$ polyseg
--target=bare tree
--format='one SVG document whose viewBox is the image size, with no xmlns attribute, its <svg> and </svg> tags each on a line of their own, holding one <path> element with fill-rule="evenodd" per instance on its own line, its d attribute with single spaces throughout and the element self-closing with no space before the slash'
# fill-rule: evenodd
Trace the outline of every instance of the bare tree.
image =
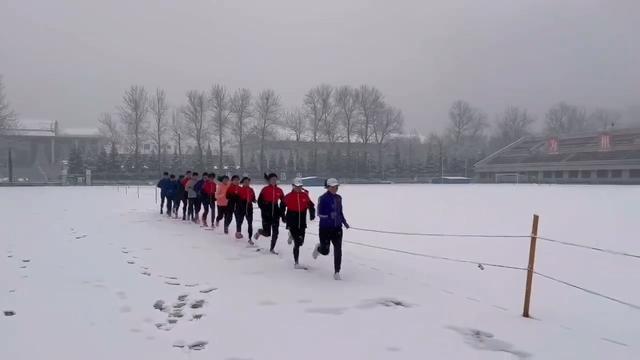
<svg viewBox="0 0 640 360">
<path fill-rule="evenodd" d="M 15 112 L 11 108 L 4 91 L 4 87 L 2 78 L 0 75 L 0 134 L 3 134 L 6 130 L 15 128 L 18 124 L 17 123 L 17 118 Z"/>
<path fill-rule="evenodd" d="M 368 155 L 367 144 L 370 142 L 372 133 L 371 129 L 377 117 L 385 107 L 383 94 L 376 88 L 367 85 L 363 85 L 356 91 L 356 98 L 358 105 L 358 112 L 361 118 L 357 131 L 357 133 L 361 141 L 365 146 L 364 158 L 365 172 L 368 172 Z"/>
<path fill-rule="evenodd" d="M 98 120 L 99 126 L 99 130 L 100 134 L 108 140 L 111 146 L 116 146 L 122 142 L 122 136 L 121 129 L 118 122 L 113 119 L 111 113 L 106 112 L 99 115 Z"/>
<path fill-rule="evenodd" d="M 566 135 L 572 135 L 591 130 L 587 118 L 586 111 L 576 106 L 561 102 L 550 108 L 546 114 L 546 127 L 545 132 L 549 135 L 559 136 Z"/>
<path fill-rule="evenodd" d="M 170 128 L 172 140 L 175 142 L 176 151 L 180 158 L 182 158 L 182 144 L 184 128 L 184 120 L 181 116 L 180 112 L 174 109 L 172 112 Z"/>
<path fill-rule="evenodd" d="M 615 125 L 622 117 L 621 113 L 617 111 L 609 109 L 598 108 L 592 112 L 589 116 L 589 121 L 600 130 L 606 130 L 609 128 L 613 128 Z"/>
<path fill-rule="evenodd" d="M 496 122 L 496 129 L 495 138 L 498 146 L 505 146 L 521 138 L 530 134 L 530 128 L 535 120 L 528 114 L 526 109 L 521 109 L 510 105 L 498 118 Z"/>
<path fill-rule="evenodd" d="M 400 133 L 402 130 L 404 120 L 401 110 L 388 106 L 383 109 L 376 117 L 374 122 L 372 125 L 372 129 L 373 137 L 378 147 L 378 167 L 380 172 L 384 175 L 383 153 L 385 141 L 387 140 L 390 135 Z"/>
<path fill-rule="evenodd" d="M 295 165 L 297 170 L 300 159 L 300 143 L 302 142 L 303 138 L 307 131 L 307 126 L 304 111 L 298 108 L 286 112 L 284 116 L 284 124 L 285 129 L 293 135 L 293 138 L 296 143 L 295 152 Z"/>
<path fill-rule="evenodd" d="M 463 144 L 466 139 L 475 137 L 481 134 L 487 126 L 486 117 L 482 112 L 474 108 L 468 103 L 462 100 L 458 100 L 453 103 L 449 111 L 450 124 L 448 130 L 449 135 L 454 143 L 459 146 Z"/>
<path fill-rule="evenodd" d="M 340 86 L 334 93 L 334 103 L 337 109 L 336 113 L 338 114 L 344 130 L 347 143 L 347 159 L 351 165 L 351 145 L 357 118 L 358 102 L 357 91 L 349 86 Z"/>
<path fill-rule="evenodd" d="M 166 132 L 168 124 L 167 118 L 167 114 L 169 107 L 166 99 L 166 95 L 164 89 L 156 89 L 155 95 L 151 97 L 149 106 L 154 120 L 154 131 L 153 138 L 158 152 L 157 156 L 158 166 L 159 168 L 164 161 L 164 151 L 163 142 Z"/>
<path fill-rule="evenodd" d="M 251 106 L 252 95 L 249 89 L 244 88 L 236 90 L 231 100 L 230 108 L 234 118 L 234 122 L 231 129 L 238 142 L 239 158 L 239 164 L 241 169 L 244 169 L 245 165 L 244 160 L 244 140 L 247 129 L 247 121 L 253 116 Z"/>
<path fill-rule="evenodd" d="M 185 134 L 194 140 L 196 144 L 196 156 L 197 166 L 201 169 L 204 165 L 204 145 L 209 136 L 209 132 L 210 130 L 206 120 L 207 104 L 206 94 L 203 92 L 195 90 L 187 91 L 187 104 L 182 108 L 182 112 L 185 122 Z"/>
<path fill-rule="evenodd" d="M 260 161 L 259 166 L 261 171 L 265 171 L 265 155 L 264 157 L 265 143 L 267 138 L 271 133 L 273 128 L 278 122 L 281 110 L 281 104 L 279 96 L 275 92 L 274 90 L 268 89 L 260 92 L 255 102 L 254 108 L 254 112 L 256 116 L 256 131 L 260 139 Z"/>
<path fill-rule="evenodd" d="M 218 163 L 219 169 L 223 169 L 224 155 L 224 145 L 225 133 L 228 126 L 231 112 L 230 109 L 230 97 L 226 88 L 221 85 L 217 84 L 212 86 L 209 97 L 210 108 L 212 111 L 213 132 L 218 136 L 218 151 L 219 159 Z"/>
<path fill-rule="evenodd" d="M 149 108 L 148 103 L 149 100 L 145 89 L 141 86 L 134 85 L 124 92 L 123 103 L 119 108 L 120 117 L 124 125 L 125 134 L 130 151 L 133 155 L 133 164 L 136 171 L 140 171 L 139 159 L 142 142 L 147 134 L 147 123 L 146 119 Z"/>
<path fill-rule="evenodd" d="M 323 131 L 326 132 L 327 127 L 327 123 L 332 118 L 334 110 L 332 99 L 333 88 L 329 85 L 323 84 L 310 89 L 305 96 L 304 104 L 308 112 L 313 145 L 313 162 L 312 166 L 314 170 L 317 170 L 317 163 L 318 153 L 317 144 Z"/>
</svg>

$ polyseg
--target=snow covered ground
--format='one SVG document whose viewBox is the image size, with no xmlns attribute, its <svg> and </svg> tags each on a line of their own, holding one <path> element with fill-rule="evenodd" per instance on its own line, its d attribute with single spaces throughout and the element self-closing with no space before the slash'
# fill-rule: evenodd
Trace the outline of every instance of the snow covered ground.
<svg viewBox="0 0 640 360">
<path fill-rule="evenodd" d="M 280 236 L 279 256 L 267 255 L 217 231 L 205 231 L 190 223 L 165 218 L 157 213 L 153 187 L 71 187 L 63 188 L 0 188 L 0 312 L 0 359 L 366 359 L 640 359 L 640 311 L 537 276 L 533 288 L 532 319 L 521 318 L 525 276 L 524 271 L 450 262 L 345 243 L 342 281 L 332 280 L 332 256 L 312 260 L 310 255 L 317 238 L 309 234 L 301 255 L 310 270 L 294 270 L 285 234 Z M 413 232 L 528 235 L 533 212 L 539 214 L 541 236 L 640 254 L 638 219 L 640 187 L 492 185 L 398 185 L 348 186 L 341 188 L 347 217 L 353 227 Z M 634 304 L 640 303 L 640 260 L 540 241 L 535 266 L 541 272 Z M 345 232 L 345 240 L 416 253 L 526 267 L 529 239 L 513 238 L 412 237 L 364 232 L 352 229 Z M 311 188 L 315 198 L 322 190 Z M 308 232 L 317 232 L 315 221 Z"/>
</svg>

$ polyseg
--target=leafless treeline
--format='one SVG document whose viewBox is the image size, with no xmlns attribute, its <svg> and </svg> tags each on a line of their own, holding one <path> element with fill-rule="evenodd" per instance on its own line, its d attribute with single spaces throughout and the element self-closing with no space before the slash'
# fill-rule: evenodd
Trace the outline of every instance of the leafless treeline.
<svg viewBox="0 0 640 360">
<path fill-rule="evenodd" d="M 378 160 L 381 164 L 384 145 L 392 134 L 402 133 L 404 119 L 401 111 L 385 102 L 384 95 L 375 87 L 364 85 L 356 88 L 348 86 L 336 87 L 324 84 L 312 88 L 305 94 L 301 106 L 285 109 L 278 94 L 273 89 L 264 89 L 254 96 L 248 88 L 231 91 L 221 84 L 214 84 L 209 91 L 191 90 L 187 92 L 185 104 L 171 107 L 167 101 L 165 91 L 160 89 L 149 95 L 143 86 L 132 86 L 124 92 L 121 106 L 117 107 L 117 120 L 109 113 L 101 114 L 98 120 L 102 134 L 115 146 L 125 147 L 133 158 L 133 164 L 137 167 L 142 142 L 152 140 L 159 164 L 166 160 L 166 145 L 172 143 L 175 153 L 183 154 L 185 141 L 193 145 L 193 153 L 198 164 L 204 164 L 205 153 L 210 151 L 214 143 L 216 163 L 220 169 L 224 166 L 225 157 L 232 155 L 243 169 L 246 165 L 245 144 L 249 138 L 259 142 L 259 170 L 265 170 L 267 145 L 268 140 L 282 139 L 313 143 L 312 170 L 318 167 L 318 143 L 347 143 L 347 158 L 351 157 L 351 143 L 376 144 L 378 151 Z"/>
</svg>

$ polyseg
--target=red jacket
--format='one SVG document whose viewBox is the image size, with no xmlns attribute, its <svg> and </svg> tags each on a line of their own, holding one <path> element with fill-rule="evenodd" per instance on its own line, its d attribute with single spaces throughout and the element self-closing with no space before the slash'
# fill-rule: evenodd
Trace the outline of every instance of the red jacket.
<svg viewBox="0 0 640 360">
<path fill-rule="evenodd" d="M 184 179 L 183 177 L 182 184 L 185 188 L 187 183 L 187 182 L 191 179 L 186 177 Z"/>
<path fill-rule="evenodd" d="M 303 191 L 299 192 L 292 191 L 284 197 L 284 204 L 289 211 L 296 212 L 302 212 L 307 210 L 314 205 L 310 199 L 308 193 Z"/>
<path fill-rule="evenodd" d="M 263 220 L 276 219 L 282 216 L 281 209 L 281 202 L 284 198 L 284 194 L 283 190 L 276 185 L 267 185 L 262 189 L 258 198 L 258 204 L 261 210 L 261 213 Z"/>
<path fill-rule="evenodd" d="M 228 188 L 226 194 L 227 199 L 238 199 L 240 190 L 241 188 L 240 186 L 233 183 L 230 183 Z"/>
<path fill-rule="evenodd" d="M 245 186 L 239 188 L 239 192 L 238 194 L 241 201 L 249 203 L 257 201 L 256 200 L 256 196 L 254 191 L 251 187 Z"/>
<path fill-rule="evenodd" d="M 215 182 L 211 181 L 206 181 L 202 189 L 203 192 L 209 197 L 214 197 L 215 195 L 216 190 L 217 186 L 216 186 Z"/>
</svg>

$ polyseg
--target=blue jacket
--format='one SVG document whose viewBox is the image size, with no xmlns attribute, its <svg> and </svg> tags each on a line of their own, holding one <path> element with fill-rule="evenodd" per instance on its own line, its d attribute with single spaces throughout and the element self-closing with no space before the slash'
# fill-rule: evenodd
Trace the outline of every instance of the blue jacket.
<svg viewBox="0 0 640 360">
<path fill-rule="evenodd" d="M 168 184 L 165 190 L 164 191 L 166 196 L 171 199 L 175 199 L 177 194 L 178 194 L 179 184 L 177 180 L 169 180 Z"/>
<path fill-rule="evenodd" d="M 166 195 L 166 191 L 167 191 L 170 185 L 171 181 L 169 178 L 163 178 L 158 182 L 157 187 L 161 189 L 161 194 L 162 194 Z"/>
<path fill-rule="evenodd" d="M 342 199 L 340 195 L 327 192 L 319 197 L 317 211 L 320 221 L 319 225 L 320 229 L 341 229 L 343 225 L 348 228 L 350 228 L 343 214 Z"/>
</svg>

